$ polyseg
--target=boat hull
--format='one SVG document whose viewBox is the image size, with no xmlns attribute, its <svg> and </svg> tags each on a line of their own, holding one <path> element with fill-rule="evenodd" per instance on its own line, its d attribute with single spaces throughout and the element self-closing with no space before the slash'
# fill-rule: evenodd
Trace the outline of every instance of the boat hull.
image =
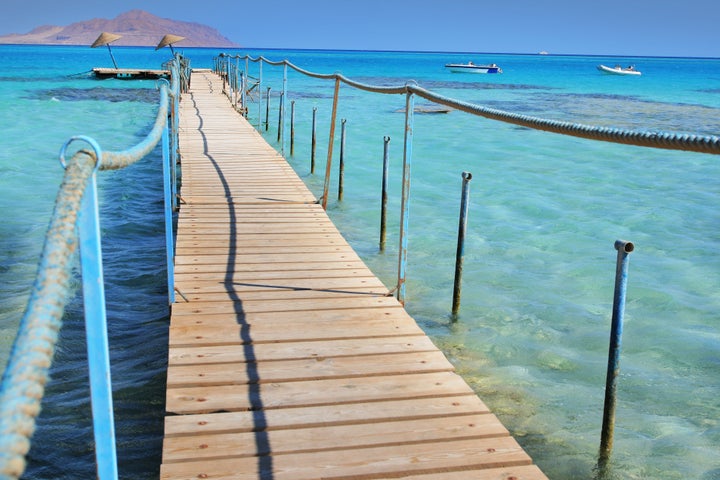
<svg viewBox="0 0 720 480">
<path fill-rule="evenodd" d="M 491 74 L 502 73 L 502 69 L 500 67 L 491 65 L 480 65 L 458 64 L 446 64 L 445 66 L 450 72 L 455 73 L 470 73 Z"/>
<path fill-rule="evenodd" d="M 604 73 L 616 75 L 624 75 L 637 76 L 641 75 L 641 72 L 636 70 L 618 67 L 610 67 L 603 65 L 598 65 L 597 68 L 600 71 Z"/>
</svg>

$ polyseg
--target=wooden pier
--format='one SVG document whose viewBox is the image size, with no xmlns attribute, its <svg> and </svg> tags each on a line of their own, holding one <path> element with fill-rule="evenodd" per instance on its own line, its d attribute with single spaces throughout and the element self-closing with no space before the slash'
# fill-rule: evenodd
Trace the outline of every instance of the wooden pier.
<svg viewBox="0 0 720 480">
<path fill-rule="evenodd" d="M 403 478 L 421 480 L 490 479 L 496 480 L 547 479 L 403 308 L 348 245 L 309 190 L 282 157 L 230 106 L 218 77 L 208 71 L 194 72 L 191 91 L 183 95 L 180 111 L 181 189 L 182 202 L 178 221 L 175 277 L 178 294 L 171 316 L 165 431 L 161 479 L 259 479 L 274 480 Z"/>
</svg>

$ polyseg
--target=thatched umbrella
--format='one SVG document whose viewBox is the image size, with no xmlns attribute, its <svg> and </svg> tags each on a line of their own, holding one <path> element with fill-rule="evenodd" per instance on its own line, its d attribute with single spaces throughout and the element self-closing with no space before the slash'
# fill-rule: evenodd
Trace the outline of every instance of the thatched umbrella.
<svg viewBox="0 0 720 480">
<path fill-rule="evenodd" d="M 111 58 L 116 70 L 118 67 L 113 55 L 109 44 L 114 41 L 118 40 L 122 36 L 113 33 L 103 32 L 99 36 L 93 43 L 90 48 L 94 48 L 103 45 L 107 45 Z"/>
<path fill-rule="evenodd" d="M 166 46 L 169 46 L 173 55 L 174 55 L 174 51 L 171 45 L 185 39 L 186 38 L 181 36 L 170 34 L 166 34 L 161 40 L 157 46 L 155 50 L 158 50 Z"/>
</svg>

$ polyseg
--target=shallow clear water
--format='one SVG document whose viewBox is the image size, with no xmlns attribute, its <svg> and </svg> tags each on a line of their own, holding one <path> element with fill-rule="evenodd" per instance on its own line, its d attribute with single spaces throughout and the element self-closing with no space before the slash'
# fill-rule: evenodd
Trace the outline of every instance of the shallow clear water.
<svg viewBox="0 0 720 480">
<path fill-rule="evenodd" d="M 636 243 L 630 259 L 612 474 L 619 478 L 720 479 L 720 403 L 717 371 L 720 366 L 720 233 L 720 168 L 717 156 L 615 145 L 534 131 L 455 112 L 414 116 L 406 307 L 552 480 L 593 477 L 599 443 L 616 255 L 613 244 L 619 237 Z M 272 60 L 289 59 L 301 68 L 320 73 L 336 72 L 367 84 L 398 85 L 411 80 L 432 91 L 486 106 L 550 119 L 629 129 L 720 135 L 720 60 L 369 52 L 274 51 L 257 52 Z M 97 81 L 72 75 L 110 62 L 106 51 L 76 47 L 0 47 L 0 126 L 9 133 L 0 139 L 0 205 L 9 217 L 0 227 L 0 358 L 3 363 L 27 297 L 61 173 L 56 157 L 61 144 L 74 133 L 95 136 L 104 148 L 122 149 L 135 143 L 149 128 L 155 113 L 153 82 Z M 100 175 L 104 239 L 121 469 L 124 478 L 156 478 L 161 444 L 167 318 L 158 154 L 127 170 Z M 336 201 L 340 122 L 337 129 L 329 213 L 351 244 L 390 289 L 396 281 L 404 96 L 371 94 L 342 85 L 337 119 L 346 119 L 344 201 Z M 91 428 L 82 409 L 88 410 L 79 299 L 69 308 L 26 478 L 78 478 L 77 472 L 93 472 Z M 288 70 L 288 100 L 295 100 L 295 145 L 291 163 L 318 196 L 322 193 L 333 84 Z M 472 172 L 461 309 L 456 322 L 450 316 L 462 171 Z M 378 250 L 383 137 L 390 136 L 390 190 L 387 249 Z M 277 149 L 277 104 L 282 85 L 282 68 L 263 65 L 263 88 L 271 86 L 271 114 L 267 138 Z M 154 68 L 166 58 L 151 49 L 114 48 L 118 63 Z M 469 60 L 500 63 L 503 75 L 447 74 L 443 63 Z M 602 75 L 594 68 L 598 64 L 634 63 L 644 76 L 628 78 Z M 310 132 L 313 107 L 317 108 L 318 145 L 315 174 L 310 174 Z M 187 49 L 194 67 L 210 67 L 215 50 Z M 249 105 L 251 123 L 264 119 L 265 103 Z M 257 64 L 250 64 L 249 73 L 257 77 Z"/>
</svg>

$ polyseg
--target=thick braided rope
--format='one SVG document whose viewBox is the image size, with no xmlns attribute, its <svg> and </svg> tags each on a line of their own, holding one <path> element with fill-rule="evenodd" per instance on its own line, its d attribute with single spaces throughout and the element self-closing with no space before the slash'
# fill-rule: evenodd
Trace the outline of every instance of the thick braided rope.
<svg viewBox="0 0 720 480">
<path fill-rule="evenodd" d="M 70 281 L 72 274 L 72 261 L 77 248 L 76 221 L 84 192 L 95 165 L 94 157 L 85 153 L 79 153 L 68 163 L 63 180 L 55 202 L 55 208 L 46 237 L 38 272 L 25 313 L 20 323 L 18 333 L 3 378 L 0 394 L 0 479 L 18 478 L 25 469 L 25 457 L 30 447 L 30 440 L 35 428 L 35 419 L 39 413 L 42 399 L 67 298 L 70 293 Z"/>
<path fill-rule="evenodd" d="M 67 299 L 70 294 L 70 282 L 78 240 L 76 226 L 83 196 L 96 164 L 95 152 L 80 150 L 67 163 L 63 180 L 56 198 L 55 207 L 46 236 L 35 282 L 12 349 L 0 387 L 0 480 L 18 479 L 24 471 L 26 464 L 25 457 L 30 447 L 30 439 L 35 429 L 35 419 L 39 414 L 42 400 Z M 160 103 L 154 126 L 144 140 L 134 147 L 122 152 L 103 152 L 100 170 L 117 169 L 125 167 L 143 158 L 157 145 L 167 124 L 169 106 L 167 81 L 160 88 Z M 174 94 L 178 94 L 178 75 L 174 73 L 172 87 Z"/>
</svg>

